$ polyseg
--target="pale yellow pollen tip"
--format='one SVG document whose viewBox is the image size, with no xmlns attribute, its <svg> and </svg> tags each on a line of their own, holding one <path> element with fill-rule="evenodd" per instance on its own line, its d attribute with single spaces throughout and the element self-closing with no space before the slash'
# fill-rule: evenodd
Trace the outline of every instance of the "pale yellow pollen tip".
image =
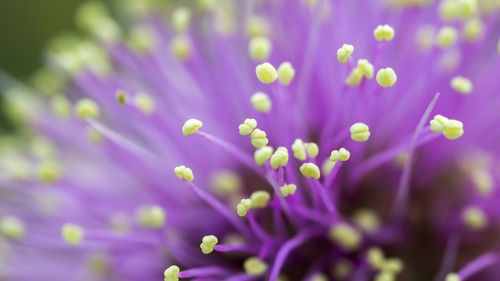
<svg viewBox="0 0 500 281">
<path fill-rule="evenodd" d="M 465 225 L 471 230 L 478 231 L 484 229 L 488 224 L 488 218 L 484 211 L 479 208 L 480 207 L 470 206 L 465 209 L 462 213 L 462 219 Z"/>
<path fill-rule="evenodd" d="M 4 216 L 0 218 L 0 233 L 5 236 L 11 239 L 15 240 L 19 240 L 23 238 L 25 233 L 25 226 L 23 222 L 19 218 L 12 216 Z"/>
<path fill-rule="evenodd" d="M 241 199 L 239 203 L 237 204 L 236 209 L 238 216 L 242 217 L 246 216 L 248 211 L 251 207 L 252 203 L 252 200 L 247 198 L 245 199 Z"/>
<path fill-rule="evenodd" d="M 256 74 L 258 79 L 263 83 L 268 84 L 272 83 L 276 80 L 278 79 L 278 74 L 275 68 L 270 63 L 266 62 L 262 64 L 261 64 L 256 67 Z"/>
<path fill-rule="evenodd" d="M 143 227 L 147 228 L 158 229 L 163 227 L 165 223 L 166 217 L 166 213 L 164 209 L 160 206 L 156 205 L 152 205 L 148 206 L 143 206 L 139 207 L 136 211 L 136 217 L 138 221 Z"/>
<path fill-rule="evenodd" d="M 198 130 L 198 129 L 202 127 L 203 123 L 199 120 L 195 119 L 188 119 L 184 124 L 182 128 L 182 131 L 185 136 L 195 134 Z"/>
<path fill-rule="evenodd" d="M 174 170 L 174 171 L 179 178 L 188 181 L 193 181 L 194 177 L 193 173 L 191 169 L 181 165 L 182 166 L 177 166 Z"/>
<path fill-rule="evenodd" d="M 389 41 L 393 39 L 395 32 L 393 28 L 389 25 L 385 24 L 386 25 L 379 25 L 374 31 L 374 37 L 379 41 Z"/>
<path fill-rule="evenodd" d="M 259 148 L 261 148 L 267 145 L 269 141 L 265 132 L 265 131 L 258 129 L 254 129 L 251 134 L 251 143 L 254 147 Z"/>
<path fill-rule="evenodd" d="M 295 75 L 295 70 L 291 64 L 290 62 L 285 62 L 281 63 L 278 69 L 278 75 L 280 83 L 287 86 L 288 85 L 290 84 Z"/>
<path fill-rule="evenodd" d="M 443 26 L 438 32 L 436 39 L 436 43 L 438 47 L 443 48 L 447 48 L 451 46 L 456 42 L 458 35 L 458 33 L 455 28 L 454 28 L 450 26 Z"/>
<path fill-rule="evenodd" d="M 287 196 L 296 194 L 295 193 L 297 188 L 295 184 L 289 184 L 280 187 L 280 192 L 281 190 L 282 195 L 286 197 Z"/>
<path fill-rule="evenodd" d="M 200 247 L 201 249 L 203 254 L 209 254 L 213 252 L 214 251 L 214 247 L 218 242 L 218 240 L 216 236 L 212 235 L 207 235 L 209 236 L 204 236 L 202 239 L 202 244 L 201 242 Z"/>
<path fill-rule="evenodd" d="M 458 274 L 454 273 L 450 273 L 446 275 L 445 281 L 462 281 L 462 280 Z"/>
<path fill-rule="evenodd" d="M 254 156 L 255 162 L 259 165 L 263 165 L 267 159 L 269 159 L 273 153 L 273 148 L 269 146 L 264 146 L 255 151 Z"/>
<path fill-rule="evenodd" d="M 348 224 L 344 223 L 338 223 L 330 228 L 329 236 L 331 240 L 339 245 L 347 251 L 353 251 L 357 249 L 361 246 L 362 238 L 361 234 L 353 227 Z"/>
<path fill-rule="evenodd" d="M 468 79 L 464 77 L 460 76 L 455 76 L 457 77 L 453 77 L 450 83 L 451 87 L 458 92 L 465 95 L 471 93 L 472 89 L 473 91 L 473 86 L 471 81 Z"/>
<path fill-rule="evenodd" d="M 281 167 L 285 167 L 288 162 L 289 158 L 289 156 L 288 151 L 286 147 L 281 146 L 276 149 L 276 150 L 272 155 L 270 159 L 271 168 L 276 169 L 281 166 Z"/>
<path fill-rule="evenodd" d="M 69 223 L 65 223 L 62 227 L 61 233 L 64 240 L 69 244 L 73 245 L 77 245 L 81 244 L 82 240 L 83 240 L 84 232 L 83 228 L 77 225 Z"/>
<path fill-rule="evenodd" d="M 174 265 L 173 265 L 169 267 L 164 271 L 164 281 L 177 281 L 179 280 L 178 275 L 180 271 L 180 269 L 178 266 Z"/>
<path fill-rule="evenodd" d="M 354 124 L 350 127 L 351 139 L 357 142 L 364 142 L 368 140 L 371 134 L 369 130 L 369 128 L 366 124 L 358 122 Z"/>
<path fill-rule="evenodd" d="M 308 178 L 310 178 L 319 179 L 321 174 L 320 171 L 319 167 L 315 164 L 313 163 L 305 163 L 301 165 L 300 170 L 303 175 Z"/>
<path fill-rule="evenodd" d="M 126 93 L 122 90 L 118 90 L 115 95 L 117 100 L 120 105 L 124 105 L 127 104 L 128 100 L 128 97 Z"/>
<path fill-rule="evenodd" d="M 260 61 L 268 59 L 271 53 L 272 49 L 272 44 L 268 37 L 261 36 L 257 36 L 250 39 L 248 47 L 248 51 L 251 58 L 255 61 Z"/>
<path fill-rule="evenodd" d="M 331 153 L 330 157 L 330 161 L 336 162 L 339 161 L 347 161 L 350 157 L 350 153 L 347 149 L 343 148 L 338 149 L 340 150 L 333 150 Z"/>
<path fill-rule="evenodd" d="M 347 44 L 343 44 L 342 47 L 337 50 L 337 58 L 340 63 L 346 63 L 351 54 L 354 52 L 354 46 L 352 45 Z"/>
<path fill-rule="evenodd" d="M 397 80 L 397 76 L 393 69 L 389 67 L 385 68 L 383 68 L 378 71 L 376 77 L 378 84 L 385 88 L 387 87 L 391 87 L 395 84 Z"/>
<path fill-rule="evenodd" d="M 247 259 L 246 259 L 243 266 L 244 266 L 245 271 L 248 275 L 257 276 L 258 276 L 264 273 L 267 269 L 267 264 L 263 261 L 261 260 L 257 257 L 251 257 Z"/>
<path fill-rule="evenodd" d="M 254 208 L 262 208 L 266 207 L 271 197 L 270 193 L 266 191 L 260 190 L 252 193 L 250 197 L 251 203 L 251 207 Z"/>
<path fill-rule="evenodd" d="M 245 119 L 244 123 L 240 124 L 238 128 L 239 130 L 240 135 L 247 135 L 251 134 L 253 130 L 257 127 L 257 123 L 256 119 L 252 119 Z"/>
<path fill-rule="evenodd" d="M 92 118 L 96 118 L 98 117 L 100 112 L 99 107 L 95 101 L 91 99 L 87 98 L 84 98 L 80 100 L 75 104 L 75 111 L 78 116 L 83 120 L 88 116 Z"/>
<path fill-rule="evenodd" d="M 271 110 L 272 106 L 272 103 L 268 95 L 262 92 L 255 92 L 251 97 L 251 102 L 255 110 L 259 112 L 267 113 Z"/>
</svg>

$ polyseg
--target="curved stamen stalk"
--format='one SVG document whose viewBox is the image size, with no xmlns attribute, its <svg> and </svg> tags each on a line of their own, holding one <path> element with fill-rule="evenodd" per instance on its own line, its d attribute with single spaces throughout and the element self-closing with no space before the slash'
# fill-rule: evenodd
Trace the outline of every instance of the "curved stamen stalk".
<svg viewBox="0 0 500 281">
<path fill-rule="evenodd" d="M 193 268 L 179 272 L 178 277 L 182 278 L 203 277 L 216 275 L 214 276 L 226 276 L 231 274 L 234 273 L 234 272 L 221 267 L 215 266 L 211 266 L 207 267 Z"/>
<path fill-rule="evenodd" d="M 461 269 L 458 273 L 458 274 L 463 281 L 464 281 L 475 274 L 488 267 L 497 264 L 499 261 L 499 257 L 498 253 L 486 253 L 479 257 L 474 260 Z"/>
</svg>

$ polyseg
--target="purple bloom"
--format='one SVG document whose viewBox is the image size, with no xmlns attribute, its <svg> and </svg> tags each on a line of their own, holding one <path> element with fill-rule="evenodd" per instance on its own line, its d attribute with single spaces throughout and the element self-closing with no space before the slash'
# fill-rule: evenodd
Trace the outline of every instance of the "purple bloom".
<svg viewBox="0 0 500 281">
<path fill-rule="evenodd" d="M 123 1 L 120 26 L 103 6 L 93 1 L 82 6 L 76 21 L 91 37 L 62 36 L 53 41 L 47 53 L 48 67 L 35 75 L 34 88 L 48 96 L 25 96 L 28 90 L 17 85 L 6 92 L 8 112 L 29 132 L 2 146 L 2 189 L 0 228 L 4 280 L 179 280 L 349 280 L 358 281 L 433 280 L 437 281 L 498 280 L 500 193 L 495 187 L 499 183 L 500 97 L 499 2 L 492 0 L 356 0 L 250 1 L 202 0 L 179 7 L 169 7 L 165 17 L 161 4 L 154 1 Z"/>
</svg>

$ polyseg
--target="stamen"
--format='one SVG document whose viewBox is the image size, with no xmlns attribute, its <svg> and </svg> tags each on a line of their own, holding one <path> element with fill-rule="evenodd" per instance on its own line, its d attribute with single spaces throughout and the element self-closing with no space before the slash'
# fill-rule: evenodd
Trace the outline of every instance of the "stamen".
<svg viewBox="0 0 500 281">
<path fill-rule="evenodd" d="M 376 247 L 371 247 L 367 252 L 366 257 L 367 261 L 372 268 L 374 269 L 381 270 L 385 261 L 384 253 L 383 252 L 380 248 Z"/>
<path fill-rule="evenodd" d="M 448 139 L 452 140 L 460 138 L 463 134 L 464 132 L 463 127 L 463 123 L 457 120 L 450 119 L 447 124 L 443 132 L 443 135 Z"/>
<path fill-rule="evenodd" d="M 244 266 L 245 271 L 248 275 L 257 276 L 262 275 L 267 269 L 267 264 L 263 261 L 262 261 L 257 257 L 251 257 L 246 260 L 245 261 L 243 266 Z"/>
<path fill-rule="evenodd" d="M 456 41 L 458 36 L 458 33 L 455 28 L 454 28 L 450 26 L 444 26 L 439 30 L 436 38 L 436 42 L 437 46 L 444 49 L 445 48 L 451 47 Z"/>
<path fill-rule="evenodd" d="M 194 177 L 193 173 L 191 169 L 182 165 L 180 166 L 176 166 L 178 167 L 174 168 L 174 171 L 179 178 L 188 181 L 193 181 Z"/>
<path fill-rule="evenodd" d="M 357 68 L 362 72 L 365 77 L 369 79 L 373 78 L 374 67 L 373 66 L 367 59 L 359 59 L 357 63 Z"/>
<path fill-rule="evenodd" d="M 81 120 L 85 120 L 87 116 L 95 119 L 99 116 L 100 112 L 99 107 L 95 101 L 91 99 L 87 98 L 85 98 L 78 101 L 75 106 L 75 110 L 76 114 L 80 117 Z"/>
<path fill-rule="evenodd" d="M 346 259 L 340 259 L 334 266 L 332 270 L 332 275 L 337 279 L 342 280 L 347 279 L 352 272 L 354 268 L 354 267 L 353 263 Z"/>
<path fill-rule="evenodd" d="M 153 98 L 149 95 L 144 93 L 140 93 L 134 96 L 134 103 L 145 115 L 149 115 L 153 113 L 155 109 L 155 102 Z"/>
<path fill-rule="evenodd" d="M 462 213 L 462 219 L 464 223 L 470 230 L 477 231 L 483 230 L 488 224 L 488 219 L 485 213 L 478 207 L 472 206 L 468 206 Z"/>
<path fill-rule="evenodd" d="M 263 165 L 267 159 L 269 159 L 273 153 L 273 148 L 269 146 L 264 146 L 255 151 L 254 156 L 255 162 L 259 165 Z"/>
<path fill-rule="evenodd" d="M 357 211 L 354 215 L 353 220 L 360 229 L 370 234 L 375 232 L 379 230 L 381 226 L 381 222 L 379 216 L 373 211 L 366 209 L 362 209 Z"/>
<path fill-rule="evenodd" d="M 251 199 L 241 199 L 239 203 L 237 204 L 236 208 L 238 216 L 243 217 L 247 215 L 248 211 L 251 207 L 252 202 Z"/>
<path fill-rule="evenodd" d="M 346 63 L 348 59 L 352 54 L 354 50 L 354 46 L 349 44 L 343 44 L 342 47 L 337 50 L 337 58 L 340 63 Z"/>
<path fill-rule="evenodd" d="M 42 163 L 38 169 L 38 174 L 41 181 L 45 183 L 51 183 L 59 179 L 62 173 L 62 169 L 60 165 L 52 160 L 47 160 Z"/>
<path fill-rule="evenodd" d="M 354 124 L 350 127 L 351 139 L 357 142 L 364 142 L 368 140 L 371 134 L 367 125 L 359 122 Z"/>
<path fill-rule="evenodd" d="M 307 155 L 306 156 L 306 151 L 305 146 L 302 140 L 300 139 L 296 139 L 292 145 L 291 147 L 295 158 L 302 161 L 306 159 Z"/>
<path fill-rule="evenodd" d="M 330 228 L 329 235 L 330 239 L 337 244 L 347 251 L 350 252 L 357 250 L 361 246 L 362 242 L 362 237 L 360 233 L 353 227 L 345 223 L 338 223 Z"/>
<path fill-rule="evenodd" d="M 250 39 L 248 47 L 248 51 L 251 58 L 255 61 L 262 61 L 268 59 L 272 51 L 272 44 L 269 38 L 262 36 L 258 36 Z"/>
<path fill-rule="evenodd" d="M 156 37 L 152 30 L 147 26 L 140 25 L 132 27 L 129 36 L 127 40 L 127 44 L 131 50 L 138 54 L 144 54 L 150 52 L 155 48 L 157 43 L 156 41 Z"/>
<path fill-rule="evenodd" d="M 179 280 L 178 276 L 180 272 L 180 268 L 178 266 L 174 265 L 173 265 L 169 267 L 164 271 L 164 281 L 177 281 Z"/>
<path fill-rule="evenodd" d="M 300 170 L 303 175 L 308 178 L 310 178 L 319 179 L 321 174 L 320 171 L 319 167 L 315 164 L 313 163 L 305 163 L 301 165 Z"/>
<path fill-rule="evenodd" d="M 378 25 L 376 29 L 374 31 L 374 37 L 379 41 L 391 41 L 393 38 L 395 33 L 393 28 L 389 25 L 385 24 L 386 25 Z"/>
<path fill-rule="evenodd" d="M 185 136 L 195 134 L 198 130 L 198 129 L 202 127 L 203 123 L 200 121 L 196 119 L 188 119 L 184 124 L 182 128 L 182 131 Z"/>
<path fill-rule="evenodd" d="M 25 234 L 25 226 L 23 222 L 19 218 L 12 216 L 4 216 L 0 218 L 0 233 L 5 236 L 13 240 L 19 240 L 23 238 Z"/>
<path fill-rule="evenodd" d="M 497 253 L 487 253 L 477 258 L 471 262 L 459 271 L 458 274 L 460 277 L 462 281 L 464 281 L 473 275 L 490 266 L 497 264 L 499 261 L 499 257 Z"/>
<path fill-rule="evenodd" d="M 270 111 L 272 107 L 272 103 L 268 95 L 262 92 L 257 92 L 251 96 L 251 102 L 253 106 L 256 111 L 266 113 L 270 112 Z"/>
<path fill-rule="evenodd" d="M 464 26 L 463 29 L 463 34 L 465 39 L 469 41 L 474 41 L 478 39 L 482 34 L 484 30 L 484 26 L 483 22 L 479 19 L 477 18 L 473 18 L 475 19 L 468 20 Z"/>
<path fill-rule="evenodd" d="M 255 129 L 251 134 L 251 143 L 254 147 L 259 148 L 261 148 L 267 145 L 269 141 L 266 136 L 266 135 L 265 131 L 259 129 Z"/>
<path fill-rule="evenodd" d="M 440 133 L 443 132 L 446 127 L 448 123 L 449 119 L 441 115 L 435 115 L 435 117 L 430 122 L 430 127 L 431 131 Z"/>
<path fill-rule="evenodd" d="M 363 76 L 363 75 L 362 71 L 358 68 L 356 68 L 352 70 L 350 74 L 346 79 L 345 81 L 346 85 L 351 86 L 356 86 L 360 84 L 362 80 Z"/>
<path fill-rule="evenodd" d="M 202 244 L 201 242 L 200 247 L 201 249 L 203 254 L 209 254 L 214 251 L 214 246 L 218 244 L 218 240 L 216 236 L 212 235 L 207 235 L 209 236 L 204 236 L 202 239 Z"/>
<path fill-rule="evenodd" d="M 385 68 L 383 68 L 378 71 L 376 77 L 378 84 L 385 88 L 390 87 L 391 87 L 395 84 L 397 80 L 397 76 L 393 69 L 389 67 Z"/>
<path fill-rule="evenodd" d="M 277 169 L 279 167 L 284 167 L 288 164 L 289 156 L 288 151 L 286 147 L 281 146 L 276 149 L 276 150 L 272 155 L 270 159 L 270 164 L 273 169 Z"/>
<path fill-rule="evenodd" d="M 464 77 L 460 76 L 453 77 L 450 83 L 452 88 L 462 94 L 468 94 L 473 90 L 473 86 L 470 80 Z"/>
<path fill-rule="evenodd" d="M 270 193 L 266 191 L 260 190 L 261 191 L 256 191 L 252 193 L 250 197 L 251 201 L 251 208 L 262 208 L 266 207 L 271 197 Z"/>
<path fill-rule="evenodd" d="M 191 43 L 190 38 L 183 34 L 178 34 L 180 35 L 177 35 L 171 40 L 170 45 L 170 49 L 173 55 L 179 59 L 181 60 L 185 60 L 189 58 L 191 54 Z"/>
<path fill-rule="evenodd" d="M 153 205 L 151 206 L 143 206 L 139 207 L 136 211 L 136 217 L 139 223 L 144 227 L 148 228 L 157 229 L 162 228 L 165 222 L 166 218 L 166 214 L 163 208 L 157 205 Z"/>
<path fill-rule="evenodd" d="M 286 86 L 288 86 L 291 82 L 295 75 L 295 71 L 293 67 L 290 62 L 285 62 L 281 63 L 278 69 L 278 75 L 280 83 Z"/>
<path fill-rule="evenodd" d="M 62 236 L 66 243 L 73 245 L 80 245 L 82 241 L 84 236 L 84 232 L 83 228 L 77 225 L 69 223 L 67 223 L 62 226 Z"/>
<path fill-rule="evenodd" d="M 331 162 L 343 161 L 343 162 L 347 161 L 350 157 L 350 153 L 347 149 L 343 148 L 338 149 L 340 150 L 334 150 L 331 152 L 330 159 Z"/>
<path fill-rule="evenodd" d="M 319 147 L 316 143 L 312 142 L 307 142 L 303 145 L 305 145 L 306 150 L 309 157 L 314 158 L 318 156 L 319 152 Z"/>
<path fill-rule="evenodd" d="M 190 22 L 191 16 L 191 11 L 186 7 L 179 7 L 174 10 L 174 11 L 172 15 L 171 22 L 172 25 L 177 32 L 181 32 L 185 31 L 188 27 Z"/>
<path fill-rule="evenodd" d="M 290 184 L 279 187 L 281 192 L 282 192 L 283 196 L 287 197 L 289 195 L 294 195 L 296 191 L 297 188 L 295 184 Z"/>
<path fill-rule="evenodd" d="M 225 196 L 239 193 L 243 186 L 243 182 L 239 175 L 232 171 L 228 171 L 225 170 L 221 171 L 217 171 L 215 174 L 211 175 L 210 184 L 213 190 L 222 195 Z"/>
<path fill-rule="evenodd" d="M 268 84 L 273 83 L 277 78 L 278 80 L 278 74 L 275 68 L 270 63 L 266 62 L 266 63 L 261 64 L 256 67 L 256 74 L 258 79 L 263 83 Z"/>
<path fill-rule="evenodd" d="M 450 273 L 446 276 L 445 281 L 463 281 L 458 274 L 454 273 Z"/>
<path fill-rule="evenodd" d="M 250 119 L 245 119 L 244 123 L 240 124 L 238 128 L 239 128 L 239 131 L 240 135 L 247 135 L 251 134 L 253 130 L 257 127 L 257 123 L 256 119 L 252 119 L 254 118 Z"/>
<path fill-rule="evenodd" d="M 262 17 L 253 15 L 248 20 L 246 24 L 246 26 L 247 32 L 249 37 L 262 36 L 267 35 L 269 32 L 269 23 L 263 18 Z"/>
</svg>

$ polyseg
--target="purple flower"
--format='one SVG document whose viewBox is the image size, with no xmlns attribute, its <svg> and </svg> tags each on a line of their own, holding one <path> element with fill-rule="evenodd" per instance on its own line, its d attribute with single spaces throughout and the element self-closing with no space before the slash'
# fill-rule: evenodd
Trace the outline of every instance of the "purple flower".
<svg viewBox="0 0 500 281">
<path fill-rule="evenodd" d="M 66 35 L 53 40 L 47 52 L 48 67 L 34 75 L 33 86 L 45 96 L 27 96 L 28 89 L 16 86 L 7 90 L 7 111 L 28 132 L 2 145 L 2 190 L 0 227 L 4 280 L 179 280 L 349 280 L 358 281 L 433 280 L 437 281 L 498 280 L 500 208 L 499 177 L 500 105 L 499 4 L 492 0 L 404 0 L 378 1 L 288 0 L 260 1 L 203 0 L 174 7 L 153 1 L 123 1 L 115 21 L 101 3 L 87 2 L 77 14 L 77 23 L 91 35 L 86 38 Z"/>
</svg>

